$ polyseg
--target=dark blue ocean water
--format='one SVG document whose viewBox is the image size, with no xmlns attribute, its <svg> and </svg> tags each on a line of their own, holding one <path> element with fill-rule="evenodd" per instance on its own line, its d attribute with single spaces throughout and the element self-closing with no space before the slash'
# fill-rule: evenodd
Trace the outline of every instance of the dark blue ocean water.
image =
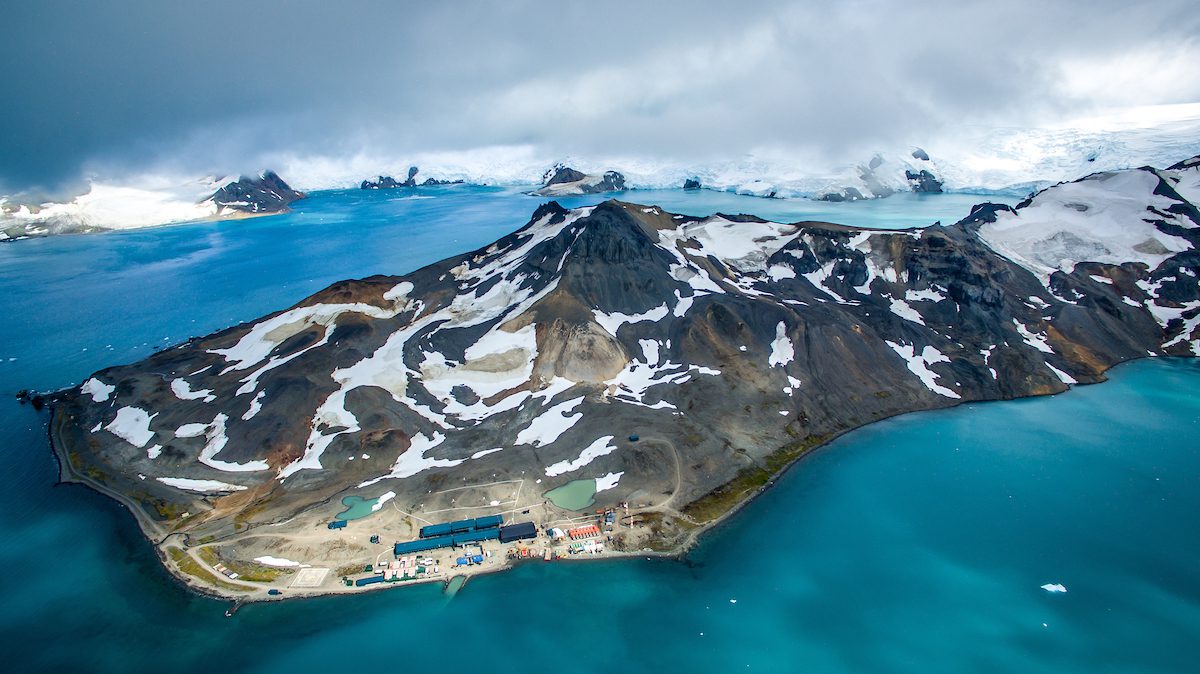
<svg viewBox="0 0 1200 674">
<path fill-rule="evenodd" d="M 1110 382 L 1051 398 L 976 405 L 897 418 L 848 434 L 804 461 L 682 561 L 657 560 L 529 565 L 472 581 L 451 600 L 436 585 L 244 608 L 231 620 L 222 616 L 226 604 L 188 594 L 170 580 L 121 507 L 79 486 L 55 486 L 56 469 L 45 438 L 45 417 L 0 398 L 0 647 L 7 671 L 188 672 L 428 671 L 448 667 L 506 671 L 1105 672 L 1195 671 L 1200 625 L 1200 364 L 1160 359 L 1117 367 Z M 284 307 L 338 279 L 404 271 L 489 242 L 524 223 L 539 201 L 508 190 L 458 187 L 421 190 L 430 199 L 403 199 L 401 192 L 320 192 L 287 216 L 0 245 L 0 392 L 68 386 L 107 365 L 135 360 L 161 347 Z M 827 205 L 675 191 L 635 193 L 624 197 L 688 213 L 751 212 L 775 219 L 829 219 L 850 224 L 893 226 L 957 220 L 975 199 L 962 195 L 896 198 L 863 204 Z M 1062 582 L 1069 592 L 1049 595 L 1039 585 Z"/>
</svg>

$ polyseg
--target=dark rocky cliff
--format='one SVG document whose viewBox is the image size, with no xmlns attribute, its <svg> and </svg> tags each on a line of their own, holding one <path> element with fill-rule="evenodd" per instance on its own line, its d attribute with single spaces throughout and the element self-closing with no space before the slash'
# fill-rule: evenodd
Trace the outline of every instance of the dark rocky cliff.
<svg viewBox="0 0 1200 674">
<path fill-rule="evenodd" d="M 305 194 L 292 188 L 274 172 L 268 170 L 255 177 L 242 176 L 238 180 L 224 185 L 209 198 L 223 211 L 232 211 L 255 214 L 267 214 L 287 211 L 291 203 L 304 198 Z"/>
</svg>

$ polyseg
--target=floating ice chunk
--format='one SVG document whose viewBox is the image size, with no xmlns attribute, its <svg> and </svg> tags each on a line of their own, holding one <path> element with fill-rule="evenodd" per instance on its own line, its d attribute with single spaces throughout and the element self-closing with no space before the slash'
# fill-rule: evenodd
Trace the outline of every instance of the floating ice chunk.
<svg viewBox="0 0 1200 674">
<path fill-rule="evenodd" d="M 240 491 L 248 489 L 244 486 L 231 484 L 215 480 L 182 478 L 160 477 L 156 480 L 170 486 L 186 490 L 207 493 Z"/>
<path fill-rule="evenodd" d="M 1049 583 L 1040 586 L 1044 591 L 1051 593 L 1067 593 L 1067 588 L 1063 584 L 1057 583 Z"/>
<path fill-rule="evenodd" d="M 158 413 L 151 415 L 139 408 L 128 406 L 118 409 L 115 418 L 104 428 L 138 448 L 144 447 L 153 438 L 154 434 L 149 428 L 149 423 Z"/>
<path fill-rule="evenodd" d="M 616 487 L 624 472 L 611 473 L 611 472 L 604 476 L 596 478 L 596 493 Z"/>
<path fill-rule="evenodd" d="M 777 324 L 776 332 L 776 336 L 771 345 L 772 349 L 768 362 L 771 367 L 786 365 L 794 359 L 794 345 L 786 333 L 786 326 L 782 321 Z"/>
<path fill-rule="evenodd" d="M 90 394 L 92 398 L 93 402 L 103 402 L 108 400 L 111 395 L 115 390 L 115 386 L 106 384 L 93 377 L 89 379 L 82 385 L 80 390 L 81 394 Z"/>
<path fill-rule="evenodd" d="M 569 461 L 564 460 L 547 467 L 545 472 L 548 477 L 552 477 L 577 470 L 586 466 L 595 459 L 613 452 L 618 448 L 610 443 L 614 436 L 601 436 L 587 447 L 583 449 L 578 458 Z"/>
<path fill-rule="evenodd" d="M 216 396 L 212 394 L 211 389 L 206 389 L 195 391 L 191 390 L 189 382 L 181 378 L 172 380 L 170 387 L 175 396 L 181 400 L 190 400 L 201 399 L 206 403 L 212 402 L 216 400 Z"/>
<path fill-rule="evenodd" d="M 961 399 L 960 395 L 954 391 L 938 383 L 939 375 L 929 369 L 929 365 L 940 362 L 950 362 L 949 358 L 932 346 L 925 346 L 920 354 L 916 354 L 914 345 L 904 345 L 889 341 L 885 341 L 891 348 L 906 361 L 908 369 L 919 377 L 924 385 L 930 390 L 948 398 Z"/>
</svg>

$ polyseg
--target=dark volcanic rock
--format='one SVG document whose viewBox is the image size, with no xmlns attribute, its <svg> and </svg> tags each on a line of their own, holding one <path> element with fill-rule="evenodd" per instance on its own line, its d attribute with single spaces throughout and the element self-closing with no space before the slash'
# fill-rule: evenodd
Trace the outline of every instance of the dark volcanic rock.
<svg viewBox="0 0 1200 674">
<path fill-rule="evenodd" d="M 543 176 L 543 184 L 548 186 L 551 185 L 576 182 L 582 180 L 587 177 L 586 174 L 561 164 L 558 164 L 549 171 Z"/>
<path fill-rule="evenodd" d="M 683 188 L 685 190 L 696 190 L 701 189 L 702 185 L 698 178 L 689 178 L 684 181 Z"/>
<path fill-rule="evenodd" d="M 626 189 L 624 176 L 617 171 L 608 171 L 601 175 L 588 175 L 561 164 L 557 164 L 543 175 L 543 187 L 533 193 L 542 196 L 559 196 L 602 193 L 616 191 L 622 191 Z"/>
<path fill-rule="evenodd" d="M 615 171 L 606 171 L 603 175 L 601 180 L 594 188 L 596 192 L 622 191 L 626 189 L 624 176 L 620 173 Z"/>
<path fill-rule="evenodd" d="M 408 186 L 401 182 L 396 181 L 392 176 L 379 176 L 376 181 L 363 180 L 360 185 L 360 189 L 368 190 L 371 189 L 390 189 Z"/>
<path fill-rule="evenodd" d="M 941 193 L 943 190 L 943 182 L 927 170 L 923 169 L 917 172 L 906 170 L 905 175 L 910 185 L 913 192 L 922 193 Z"/>
<path fill-rule="evenodd" d="M 419 167 L 413 166 L 409 168 L 406 180 L 402 181 L 397 181 L 390 176 L 379 176 L 375 181 L 365 180 L 361 182 L 360 189 L 369 190 L 402 188 L 413 187 L 418 185 L 427 186 L 455 184 L 462 184 L 464 180 L 442 180 L 429 178 L 420 183 L 415 180 L 419 171 Z"/>
<path fill-rule="evenodd" d="M 294 190 L 273 171 L 265 171 L 256 178 L 243 176 L 238 180 L 225 185 L 216 191 L 209 199 L 219 206 L 222 211 L 233 211 L 257 214 L 264 214 L 286 212 L 290 204 L 305 197 L 304 193 Z"/>
</svg>

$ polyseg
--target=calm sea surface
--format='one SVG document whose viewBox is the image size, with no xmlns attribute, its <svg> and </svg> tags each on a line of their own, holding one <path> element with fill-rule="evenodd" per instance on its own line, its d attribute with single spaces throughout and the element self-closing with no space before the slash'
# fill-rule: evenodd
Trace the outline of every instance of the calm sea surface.
<svg viewBox="0 0 1200 674">
<path fill-rule="evenodd" d="M 1110 382 L 1051 398 L 974 405 L 893 419 L 850 433 L 803 462 L 681 562 L 657 560 L 529 565 L 472 581 L 452 600 L 434 586 L 243 608 L 232 620 L 222 616 L 227 604 L 190 595 L 170 580 L 124 509 L 79 486 L 55 486 L 56 468 L 45 437 L 45 418 L 10 400 L 18 388 L 49 390 L 77 383 L 101 367 L 136 360 L 162 347 L 283 308 L 339 279 L 405 271 L 488 243 L 521 225 L 541 201 L 504 188 L 438 187 L 409 192 L 319 192 L 286 216 L 0 244 L 0 529 L 0 647 L 7 671 L 191 672 L 520 671 L 623 672 L 844 671 L 875 672 L 1195 672 L 1200 642 L 1200 364 L 1184 360 L 1144 361 L 1116 368 Z M 852 205 L 757 199 L 713 192 L 641 191 L 622 198 L 691 214 L 746 212 L 777 220 L 821 219 L 877 228 L 957 221 L 978 198 L 969 195 L 903 196 Z M 1061 582 L 1069 592 L 1051 595 L 1039 587 Z M 602 197 L 562 199 L 570 207 L 599 201 Z"/>
</svg>

